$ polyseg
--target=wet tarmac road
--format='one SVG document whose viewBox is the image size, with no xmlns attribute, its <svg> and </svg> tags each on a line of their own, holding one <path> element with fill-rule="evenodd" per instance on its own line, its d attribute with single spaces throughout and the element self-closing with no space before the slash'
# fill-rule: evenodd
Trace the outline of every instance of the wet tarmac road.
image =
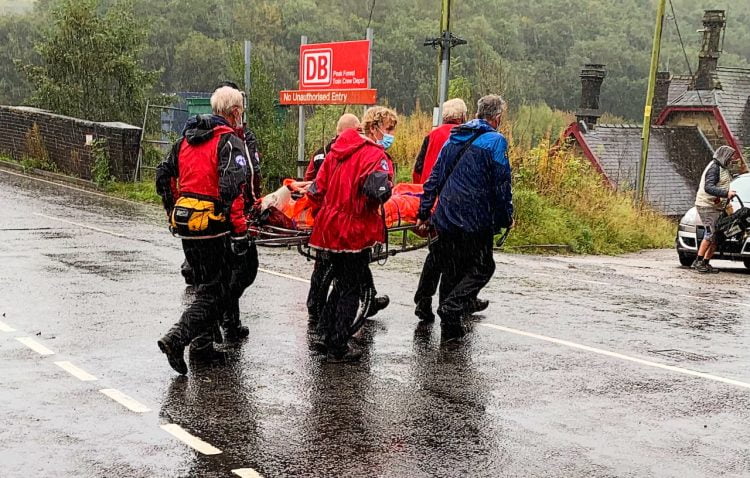
<svg viewBox="0 0 750 478">
<path fill-rule="evenodd" d="M 225 366 L 195 367 L 186 379 L 175 375 L 154 343 L 178 317 L 187 297 L 178 270 L 182 257 L 178 242 L 166 232 L 159 208 L 109 199 L 0 171 L 0 265 L 0 477 L 176 476 L 564 476 L 750 476 L 750 376 L 747 346 L 750 342 L 748 274 L 740 264 L 716 262 L 731 271 L 707 278 L 678 267 L 673 251 L 656 251 L 619 257 L 552 257 L 497 254 L 497 275 L 483 294 L 492 304 L 474 323 L 469 339 L 461 346 L 441 346 L 439 324 L 421 330 L 412 314 L 411 300 L 424 252 L 400 256 L 373 270 L 379 291 L 391 295 L 392 305 L 366 326 L 367 355 L 359 365 L 327 364 L 307 349 L 305 298 L 311 265 L 293 251 L 261 248 L 261 275 L 242 300 L 243 318 L 252 335 Z"/>
</svg>

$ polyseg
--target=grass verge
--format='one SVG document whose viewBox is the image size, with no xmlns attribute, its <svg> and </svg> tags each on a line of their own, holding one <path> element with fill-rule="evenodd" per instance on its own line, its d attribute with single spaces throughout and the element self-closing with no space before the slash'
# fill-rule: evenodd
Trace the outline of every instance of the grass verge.
<svg viewBox="0 0 750 478">
<path fill-rule="evenodd" d="M 147 182 L 111 182 L 105 187 L 105 192 L 114 196 L 135 201 L 156 204 L 161 204 L 161 200 L 155 189 L 155 184 L 152 180 Z"/>
</svg>

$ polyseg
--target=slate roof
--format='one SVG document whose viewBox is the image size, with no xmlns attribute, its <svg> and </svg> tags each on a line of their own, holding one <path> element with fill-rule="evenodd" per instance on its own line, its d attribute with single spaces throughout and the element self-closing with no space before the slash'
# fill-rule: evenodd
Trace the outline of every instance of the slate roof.
<svg viewBox="0 0 750 478">
<path fill-rule="evenodd" d="M 690 76 L 673 76 L 669 90 L 669 98 L 667 106 L 687 106 L 691 107 L 712 106 L 717 106 L 724 117 L 730 130 L 742 147 L 750 146 L 750 69 L 727 67 L 718 67 L 715 74 L 718 89 L 710 90 L 689 90 Z"/>
<path fill-rule="evenodd" d="M 673 75 L 670 82 L 668 98 L 668 104 L 670 104 L 678 97 L 688 90 L 692 78 L 688 75 Z"/>
<path fill-rule="evenodd" d="M 668 216 L 680 216 L 693 206 L 696 192 L 702 172 L 712 155 L 710 146 L 698 128 L 693 126 L 656 126 L 652 128 L 646 176 L 645 193 L 647 201 L 657 210 Z M 610 125 L 602 124 L 582 134 L 584 140 L 611 183 L 619 190 L 635 190 L 641 147 L 641 125 Z"/>
</svg>

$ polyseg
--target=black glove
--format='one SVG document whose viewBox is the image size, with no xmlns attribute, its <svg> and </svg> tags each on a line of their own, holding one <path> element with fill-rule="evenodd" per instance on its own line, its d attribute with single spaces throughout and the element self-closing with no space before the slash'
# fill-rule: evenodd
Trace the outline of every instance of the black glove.
<svg viewBox="0 0 750 478">
<path fill-rule="evenodd" d="M 248 252 L 249 248 L 249 238 L 246 234 L 241 236 L 232 236 L 230 239 L 230 244 L 231 250 L 235 255 L 240 256 L 244 255 Z"/>
</svg>

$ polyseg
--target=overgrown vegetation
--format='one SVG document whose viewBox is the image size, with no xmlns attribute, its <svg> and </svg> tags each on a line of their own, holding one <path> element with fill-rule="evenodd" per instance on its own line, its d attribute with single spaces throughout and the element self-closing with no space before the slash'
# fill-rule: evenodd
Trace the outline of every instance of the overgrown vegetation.
<svg viewBox="0 0 750 478">
<path fill-rule="evenodd" d="M 110 165 L 109 154 L 107 148 L 107 143 L 106 139 L 101 138 L 97 138 L 92 141 L 91 148 L 91 152 L 94 159 L 91 170 L 91 177 L 93 182 L 100 187 L 105 187 L 113 181 L 114 179 L 110 171 Z"/>
<path fill-rule="evenodd" d="M 511 149 L 511 160 L 514 171 L 514 200 L 516 224 L 506 244 L 509 249 L 522 245 L 547 244 L 567 244 L 573 252 L 595 254 L 614 254 L 648 248 L 669 247 L 674 239 L 674 223 L 648 208 L 637 205 L 629 193 L 613 191 L 587 161 L 564 149 L 556 150 L 545 140 L 538 146 L 529 150 L 522 148 Z"/>
<path fill-rule="evenodd" d="M 161 204 L 161 200 L 156 192 L 154 181 L 126 182 L 119 182 L 113 181 L 106 186 L 105 191 L 115 196 L 134 201 L 156 204 Z"/>
<path fill-rule="evenodd" d="M 49 154 L 43 142 L 38 124 L 34 123 L 32 127 L 25 133 L 25 143 L 24 152 L 21 160 L 21 164 L 25 170 L 29 170 L 38 169 L 53 172 L 58 172 L 57 165 L 50 161 Z"/>
</svg>

